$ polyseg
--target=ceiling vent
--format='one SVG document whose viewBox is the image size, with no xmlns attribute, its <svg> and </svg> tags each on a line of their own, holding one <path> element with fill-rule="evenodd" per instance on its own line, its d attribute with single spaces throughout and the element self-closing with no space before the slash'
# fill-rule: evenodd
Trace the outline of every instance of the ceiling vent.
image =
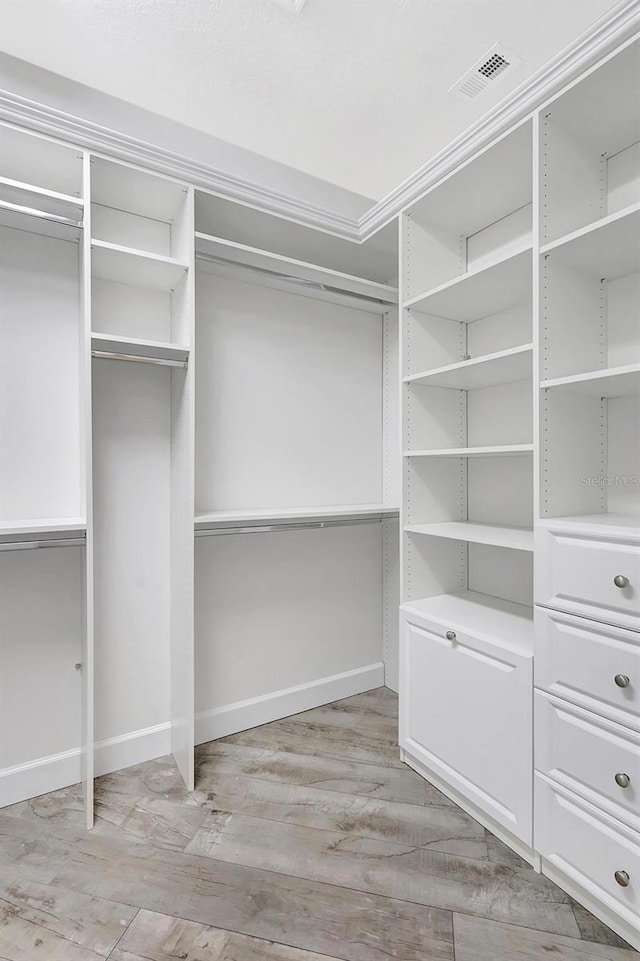
<svg viewBox="0 0 640 961">
<path fill-rule="evenodd" d="M 516 65 L 520 63 L 520 59 L 508 51 L 500 44 L 496 43 L 458 80 L 450 87 L 448 92 L 453 92 L 465 100 L 475 100 L 499 81 Z"/>
</svg>

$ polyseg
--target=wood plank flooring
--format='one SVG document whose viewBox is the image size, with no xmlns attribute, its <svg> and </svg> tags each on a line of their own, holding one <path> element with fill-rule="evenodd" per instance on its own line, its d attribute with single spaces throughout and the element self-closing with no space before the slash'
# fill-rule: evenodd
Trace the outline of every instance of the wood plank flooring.
<svg viewBox="0 0 640 961">
<path fill-rule="evenodd" d="M 72 788 L 0 810 L 0 961 L 356 961 L 540 961 L 634 961 L 639 955 L 429 784 L 399 761 L 397 743 L 397 698 L 381 688 L 197 748 L 195 793 L 186 793 L 172 759 L 160 759 L 100 778 L 96 784 L 96 828 L 85 832 L 79 789 Z"/>
</svg>

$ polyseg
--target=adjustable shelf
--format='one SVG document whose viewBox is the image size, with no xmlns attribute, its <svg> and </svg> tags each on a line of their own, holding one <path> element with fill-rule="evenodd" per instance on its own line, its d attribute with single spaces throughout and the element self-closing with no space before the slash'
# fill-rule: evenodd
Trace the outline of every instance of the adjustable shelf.
<svg viewBox="0 0 640 961">
<path fill-rule="evenodd" d="M 510 445 L 457 448 L 405 451 L 403 456 L 417 458 L 438 458 L 461 457 L 471 458 L 480 457 L 490 457 L 495 456 L 500 457 L 533 453 L 533 444 L 521 444 L 519 445 Z"/>
<path fill-rule="evenodd" d="M 552 256 L 554 260 L 567 267 L 604 278 L 610 281 L 639 270 L 640 266 L 640 245 L 638 238 L 640 231 L 640 203 L 636 203 L 586 226 L 542 247 L 539 252 L 545 257 Z"/>
<path fill-rule="evenodd" d="M 581 394 L 603 398 L 613 398 L 629 396 L 640 394 L 640 364 L 632 364 L 612 369 L 607 368 L 582 374 L 541 381 L 541 389 L 568 390 Z"/>
<path fill-rule="evenodd" d="M 189 347 L 170 343 L 97 333 L 91 333 L 91 344 L 92 352 L 96 352 L 102 355 L 112 355 L 116 358 L 165 361 L 178 363 L 182 365 L 187 362 L 189 355 Z"/>
<path fill-rule="evenodd" d="M 91 243 L 92 249 L 92 273 L 96 277 L 113 282 L 154 289 L 167 292 L 173 290 L 188 271 L 188 263 L 169 257 L 94 239 Z"/>
<path fill-rule="evenodd" d="M 532 281 L 532 246 L 529 242 L 515 252 L 510 251 L 490 264 L 476 269 L 424 293 L 416 295 L 405 302 L 403 306 L 444 318 L 468 323 L 500 312 L 530 296 Z"/>
<path fill-rule="evenodd" d="M 424 524 L 410 524 L 405 527 L 405 531 L 410 533 L 463 541 L 471 543 L 501 547 L 521 551 L 534 551 L 533 531 L 526 528 L 505 526 L 467 521 L 428 523 Z"/>
<path fill-rule="evenodd" d="M 275 253 L 200 232 L 196 232 L 196 257 L 214 262 L 244 266 L 275 276 L 338 293 L 348 293 L 385 304 L 398 304 L 398 290 L 394 287 Z"/>
<path fill-rule="evenodd" d="M 399 508 L 378 504 L 369 505 L 339 505 L 324 507 L 296 508 L 288 508 L 248 511 L 218 511 L 197 513 L 195 519 L 195 533 L 243 527 L 266 527 L 274 525 L 290 525 L 304 523 L 321 523 L 391 519 L 399 517 Z"/>
<path fill-rule="evenodd" d="M 466 390 L 476 389 L 530 379 L 532 375 L 533 344 L 526 344 L 512 348 L 405 377 L 404 382 L 410 384 Z"/>
<path fill-rule="evenodd" d="M 422 599 L 408 601 L 401 606 L 402 611 L 432 620 L 448 628 L 456 628 L 461 634 L 467 632 L 476 637 L 480 637 L 493 644 L 514 650 L 526 656 L 533 656 L 534 635 L 533 620 L 533 608 L 470 590 L 465 590 Z"/>
</svg>

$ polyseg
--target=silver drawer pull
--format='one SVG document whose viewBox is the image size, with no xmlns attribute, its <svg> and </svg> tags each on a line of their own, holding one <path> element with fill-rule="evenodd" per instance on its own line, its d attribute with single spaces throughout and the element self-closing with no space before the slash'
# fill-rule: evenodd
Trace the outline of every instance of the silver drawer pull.
<svg viewBox="0 0 640 961">
<path fill-rule="evenodd" d="M 614 577 L 613 581 L 615 586 L 622 589 L 628 587 L 630 582 L 629 583 L 629 578 L 621 574 L 619 574 Z"/>
<path fill-rule="evenodd" d="M 450 630 L 446 632 L 446 639 L 450 641 L 455 641 L 456 639 L 456 632 Z"/>
<path fill-rule="evenodd" d="M 629 885 L 630 881 L 630 877 L 627 872 L 622 870 L 616 871 L 614 876 L 616 881 L 620 886 L 625 887 Z"/>
<path fill-rule="evenodd" d="M 628 676 L 621 674 L 616 674 L 614 678 L 615 684 L 620 688 L 627 688 L 630 684 L 630 679 Z"/>
<path fill-rule="evenodd" d="M 622 788 L 627 788 L 630 783 L 630 778 L 628 774 L 624 773 L 615 773 L 615 781 L 618 786 Z"/>
</svg>

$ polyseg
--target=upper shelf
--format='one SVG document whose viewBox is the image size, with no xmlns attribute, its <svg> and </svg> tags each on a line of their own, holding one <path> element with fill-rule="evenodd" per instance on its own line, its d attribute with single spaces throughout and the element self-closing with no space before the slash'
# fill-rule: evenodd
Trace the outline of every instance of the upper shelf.
<svg viewBox="0 0 640 961">
<path fill-rule="evenodd" d="M 463 541 L 524 551 L 533 551 L 534 547 L 532 529 L 468 521 L 452 521 L 426 524 L 412 524 L 405 527 L 406 532 Z"/>
<path fill-rule="evenodd" d="M 428 386 L 467 390 L 475 389 L 528 379 L 532 377 L 532 343 L 516 347 L 412 375 L 403 379 L 406 383 Z"/>
<path fill-rule="evenodd" d="M 289 257 L 218 237 L 196 232 L 196 254 L 205 255 L 227 263 L 249 266 L 278 276 L 341 293 L 348 293 L 374 300 L 383 304 L 398 305 L 398 291 L 394 287 Z"/>
<path fill-rule="evenodd" d="M 409 451 L 404 452 L 405 457 L 453 458 L 458 457 L 475 458 L 475 457 L 527 455 L 533 452 L 533 444 L 520 444 L 516 445 L 510 445 L 458 448 L 436 449 Z"/>
<path fill-rule="evenodd" d="M 542 247 L 539 252 L 545 256 L 552 256 L 554 260 L 569 267 L 611 280 L 640 270 L 640 202 L 608 216 Z"/>
<path fill-rule="evenodd" d="M 500 312 L 531 297 L 532 283 L 532 244 L 528 244 L 519 251 L 511 252 L 489 265 L 467 273 L 425 293 L 412 297 L 404 303 L 405 307 L 433 315 L 461 322 L 471 322 Z"/>
<path fill-rule="evenodd" d="M 134 357 L 158 359 L 183 363 L 187 361 L 189 356 L 189 348 L 183 345 L 178 345 L 171 343 L 97 333 L 91 333 L 91 348 L 98 351 L 120 355 Z"/>
<path fill-rule="evenodd" d="M 541 389 L 567 390 L 592 396 L 598 396 L 602 398 L 609 398 L 635 395 L 640 393 L 640 364 L 632 364 L 616 368 L 609 368 L 563 377 L 541 381 Z"/>
<path fill-rule="evenodd" d="M 250 511 L 224 511 L 200 512 L 195 517 L 195 532 L 243 527 L 267 527 L 273 525 L 282 525 L 302 523 L 317 523 L 347 520 L 377 520 L 385 518 L 397 518 L 400 510 L 396 507 L 379 504 L 368 504 L 364 505 L 342 505 L 302 508 L 278 508 Z"/>
<path fill-rule="evenodd" d="M 156 254 L 152 254 L 131 248 L 94 239 L 91 243 L 92 249 L 92 275 L 113 282 L 166 291 L 173 290 L 188 270 L 188 264 L 177 259 Z"/>
<path fill-rule="evenodd" d="M 52 541 L 74 539 L 86 536 L 86 519 L 78 517 L 69 518 L 49 519 L 26 519 L 22 521 L 8 521 L 0 522 L 0 543 L 24 543 L 36 541 Z"/>
</svg>

